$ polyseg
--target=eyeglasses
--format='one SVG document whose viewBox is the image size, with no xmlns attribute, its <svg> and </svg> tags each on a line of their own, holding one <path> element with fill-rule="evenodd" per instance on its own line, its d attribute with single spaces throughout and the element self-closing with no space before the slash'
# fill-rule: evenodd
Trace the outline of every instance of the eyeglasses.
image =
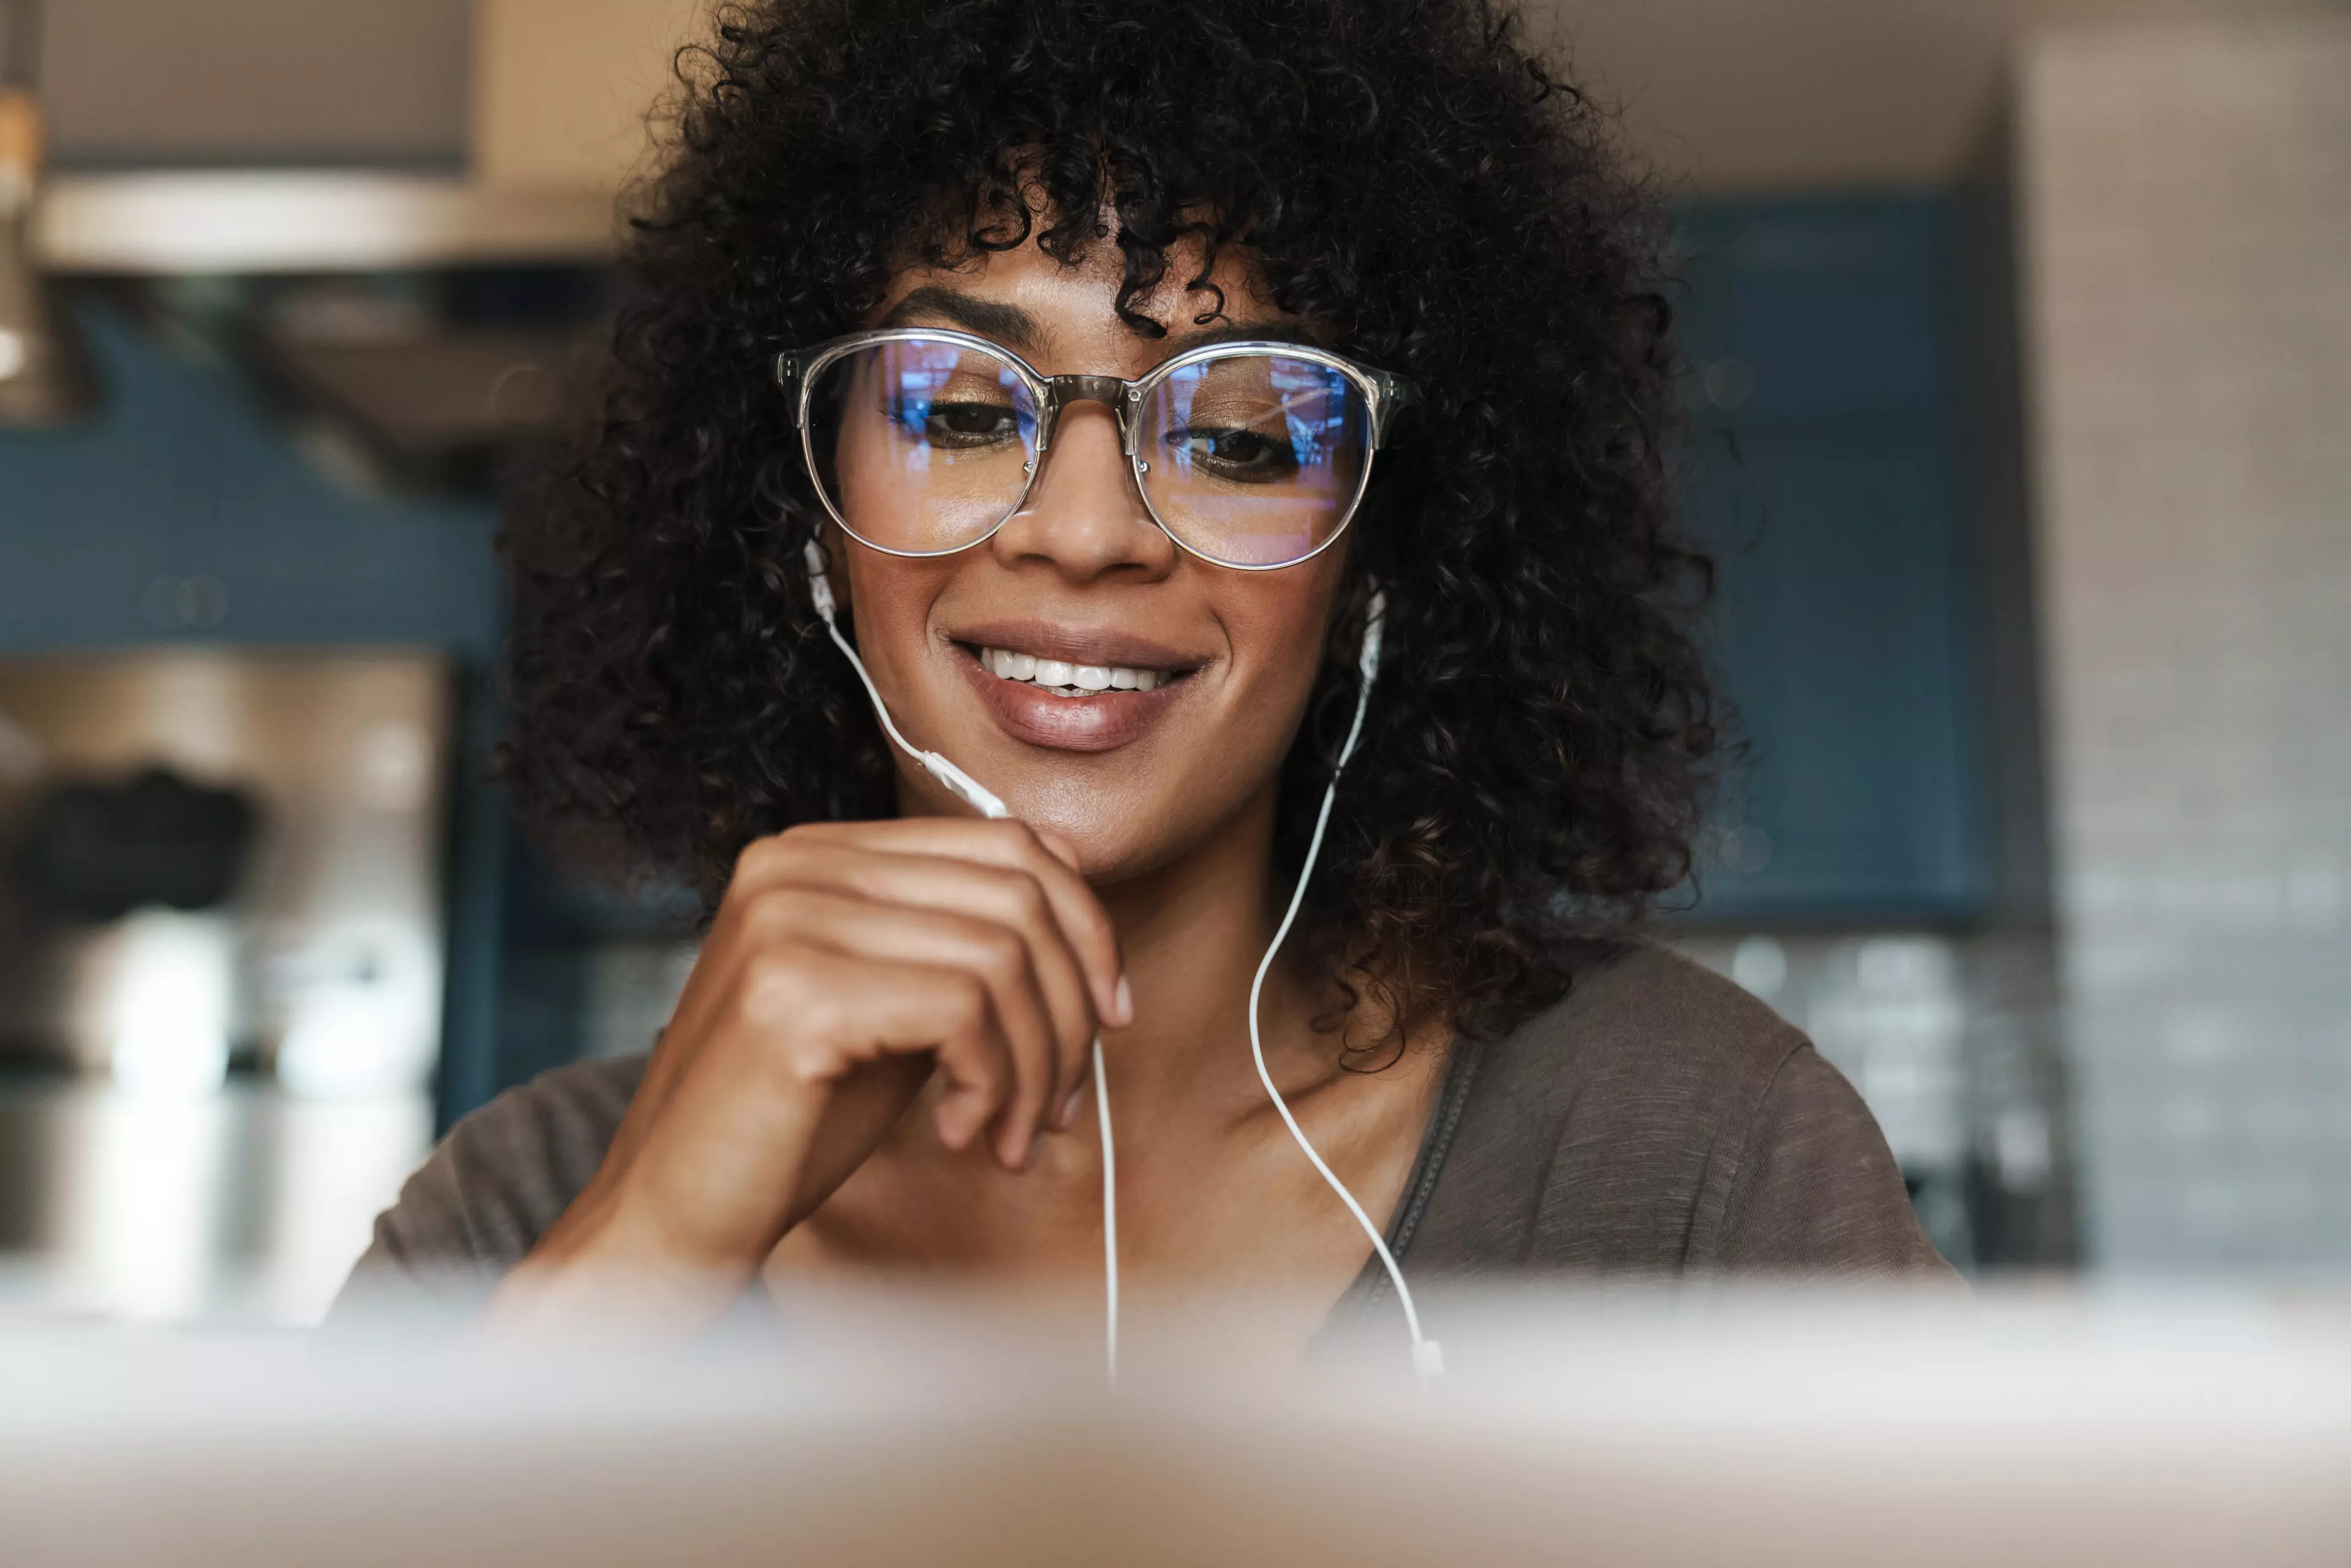
<svg viewBox="0 0 2351 1568">
<path fill-rule="evenodd" d="M 988 538 L 1026 503 L 1063 408 L 1074 402 L 1098 402 L 1113 410 L 1138 490 L 1153 520 L 1184 549 L 1217 565 L 1255 571 L 1297 564 L 1322 551 L 1341 536 L 1362 502 L 1374 454 L 1415 393 L 1409 382 L 1313 348 L 1257 340 L 1210 344 L 1176 354 L 1137 382 L 1100 375 L 1044 376 L 1011 352 L 982 338 L 947 329 L 896 329 L 862 332 L 778 357 L 774 373 L 789 395 L 817 493 L 835 522 L 862 543 L 893 555 L 930 558 L 968 549 Z"/>
</svg>

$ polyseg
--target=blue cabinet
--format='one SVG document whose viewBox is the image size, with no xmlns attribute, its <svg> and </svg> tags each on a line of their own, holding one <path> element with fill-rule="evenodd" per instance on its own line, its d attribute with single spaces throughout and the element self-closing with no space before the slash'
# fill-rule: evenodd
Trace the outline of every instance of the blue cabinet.
<svg viewBox="0 0 2351 1568">
<path fill-rule="evenodd" d="M 256 643 L 420 643 L 486 659 L 497 635 L 498 580 L 491 548 L 496 512 L 488 501 L 399 500 L 350 495 L 319 476 L 249 401 L 231 369 L 162 350 L 108 311 L 84 313 L 109 398 L 103 414 L 87 426 L 54 433 L 0 434 L 0 653 L 187 640 Z"/>
<path fill-rule="evenodd" d="M 1990 901 L 1976 647 L 1973 507 L 1960 458 L 1965 425 L 1958 363 L 1955 215 L 1942 197 L 1920 195 L 1705 204 L 1681 213 L 1690 449 L 1683 480 L 1687 523 L 1719 561 L 1719 591 L 1708 625 L 1712 651 L 1748 751 L 1731 765 L 1705 841 L 1695 919 L 1725 922 L 1972 920 Z"/>
</svg>

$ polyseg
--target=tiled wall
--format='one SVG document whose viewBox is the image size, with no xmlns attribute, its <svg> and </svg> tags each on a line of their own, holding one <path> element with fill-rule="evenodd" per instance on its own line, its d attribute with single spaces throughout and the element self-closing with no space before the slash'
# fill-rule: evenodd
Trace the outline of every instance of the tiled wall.
<svg viewBox="0 0 2351 1568">
<path fill-rule="evenodd" d="M 2116 1271 L 2297 1273 L 2351 1266 L 2351 16 L 2298 21 L 2066 31 L 2032 41 L 2021 58 L 2017 137 L 2044 624 L 2055 886 L 2069 1040 L 2084 1146 L 2090 1262 Z"/>
</svg>

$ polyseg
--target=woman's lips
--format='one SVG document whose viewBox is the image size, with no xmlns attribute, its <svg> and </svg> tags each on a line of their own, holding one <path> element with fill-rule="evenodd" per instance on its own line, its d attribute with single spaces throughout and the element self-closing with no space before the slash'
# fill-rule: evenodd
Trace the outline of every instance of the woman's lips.
<svg viewBox="0 0 2351 1568">
<path fill-rule="evenodd" d="M 1061 696 L 1031 683 L 1001 678 L 983 666 L 970 646 L 954 643 L 956 662 L 1006 733 L 1030 745 L 1075 751 L 1107 751 L 1133 742 L 1166 713 L 1173 703 L 1182 700 L 1188 676 L 1176 676 L 1149 692 L 1113 689 L 1077 697 Z"/>
</svg>

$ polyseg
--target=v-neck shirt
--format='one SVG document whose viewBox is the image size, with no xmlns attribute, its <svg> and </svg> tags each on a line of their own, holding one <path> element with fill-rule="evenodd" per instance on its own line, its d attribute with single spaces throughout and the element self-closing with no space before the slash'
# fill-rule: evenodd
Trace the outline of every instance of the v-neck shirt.
<svg viewBox="0 0 2351 1568">
<path fill-rule="evenodd" d="M 1797 1280 L 1951 1276 L 1916 1218 L 1901 1173 L 1861 1097 L 1796 1030 L 1736 985 L 1657 946 L 1632 943 L 1593 948 L 1564 998 L 1498 1039 L 1456 1040 L 1407 1184 L 1387 1223 L 1384 1240 L 1415 1287 L 1533 1277 L 1675 1280 L 1740 1272 Z M 520 1261 L 595 1175 L 643 1074 L 646 1057 L 574 1062 L 508 1092 L 456 1124 L 381 1217 L 337 1310 L 402 1301 L 455 1305 Z M 1394 1308 L 1387 1274 L 1374 1254 L 1338 1300 L 1327 1326 L 1337 1331 Z"/>
</svg>

